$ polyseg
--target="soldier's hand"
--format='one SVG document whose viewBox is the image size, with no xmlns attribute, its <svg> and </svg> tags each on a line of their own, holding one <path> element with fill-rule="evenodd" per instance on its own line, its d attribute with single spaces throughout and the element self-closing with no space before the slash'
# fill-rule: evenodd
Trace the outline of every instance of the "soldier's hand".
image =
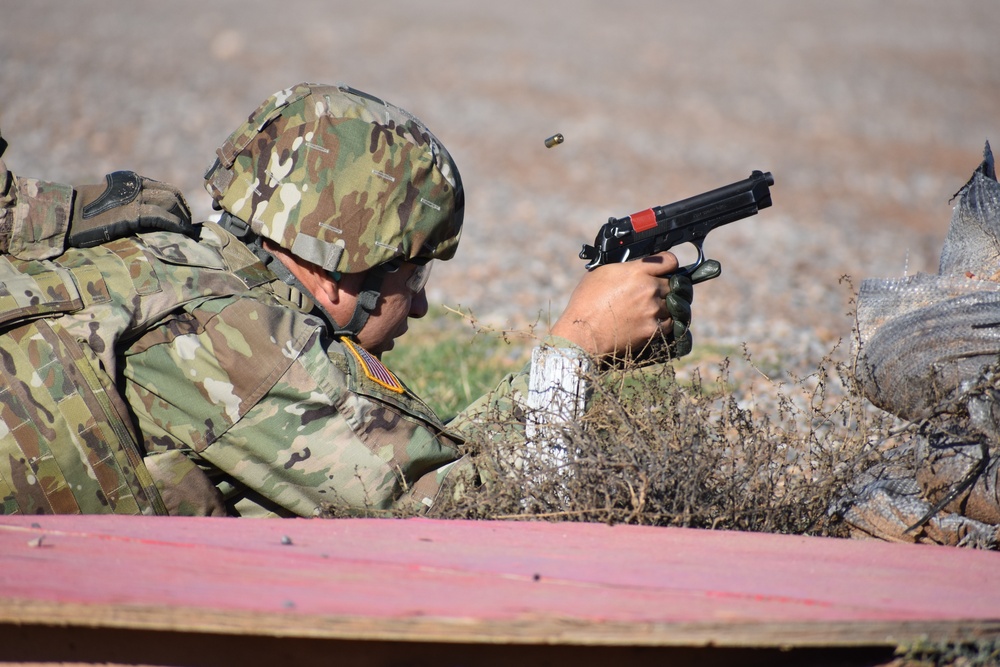
<svg viewBox="0 0 1000 667">
<path fill-rule="evenodd" d="M 665 252 L 638 260 L 616 264 L 606 264 L 584 275 L 574 291 L 565 310 L 553 328 L 551 333 L 567 338 L 595 355 L 646 363 L 681 357 L 691 352 L 692 342 L 690 331 L 693 286 L 721 275 L 721 264 L 714 260 L 707 260 L 689 275 L 674 273 L 678 268 L 677 258 L 671 253 Z"/>
<path fill-rule="evenodd" d="M 552 329 L 552 333 L 570 340 L 596 356 L 626 357 L 645 346 L 651 338 L 669 335 L 671 322 L 665 299 L 669 293 L 670 274 L 678 269 L 677 259 L 672 253 L 664 252 L 635 261 L 606 264 L 584 274 L 571 296 L 568 305 Z"/>
<path fill-rule="evenodd" d="M 181 192 L 171 185 L 143 177 L 131 171 L 118 171 L 107 175 L 105 184 L 76 186 L 73 209 L 67 243 L 69 247 L 84 248 L 98 245 L 114 239 L 151 231 L 167 231 L 180 233 L 197 239 L 200 226 L 192 224 L 190 210 Z"/>
</svg>

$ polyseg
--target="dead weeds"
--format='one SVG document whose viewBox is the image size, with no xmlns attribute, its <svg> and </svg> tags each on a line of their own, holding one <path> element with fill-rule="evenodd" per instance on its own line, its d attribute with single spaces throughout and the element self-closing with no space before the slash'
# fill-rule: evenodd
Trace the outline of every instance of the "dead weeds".
<svg viewBox="0 0 1000 667">
<path fill-rule="evenodd" d="M 836 514 L 829 511 L 859 473 L 871 466 L 891 430 L 891 418 L 867 404 L 856 389 L 849 360 L 834 360 L 839 348 L 823 359 L 816 371 L 787 385 L 771 383 L 768 400 L 759 400 L 731 382 L 731 360 L 725 359 L 709 382 L 695 372 L 692 380 L 680 382 L 672 364 L 612 370 L 590 378 L 595 389 L 587 413 L 578 420 L 550 425 L 540 438 L 528 442 L 522 426 L 499 418 L 487 421 L 469 449 L 489 483 L 436 503 L 430 514 L 440 518 L 571 520 L 802 534 L 843 535 Z M 748 353 L 743 361 L 752 364 Z"/>
</svg>

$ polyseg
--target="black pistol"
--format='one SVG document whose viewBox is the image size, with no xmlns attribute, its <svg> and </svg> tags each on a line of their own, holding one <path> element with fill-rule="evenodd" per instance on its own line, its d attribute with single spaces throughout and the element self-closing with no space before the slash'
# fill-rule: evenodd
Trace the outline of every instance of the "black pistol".
<svg viewBox="0 0 1000 667">
<path fill-rule="evenodd" d="M 622 218 L 611 218 L 600 228 L 593 245 L 584 245 L 579 257 L 588 261 L 586 268 L 591 270 L 604 264 L 634 260 L 667 250 L 682 243 L 691 243 L 698 249 L 698 260 L 681 270 L 689 274 L 704 262 L 703 243 L 709 232 L 717 227 L 757 214 L 760 209 L 772 206 L 769 187 L 775 183 L 771 172 L 754 171 L 747 179 L 673 203 L 644 210 Z"/>
</svg>

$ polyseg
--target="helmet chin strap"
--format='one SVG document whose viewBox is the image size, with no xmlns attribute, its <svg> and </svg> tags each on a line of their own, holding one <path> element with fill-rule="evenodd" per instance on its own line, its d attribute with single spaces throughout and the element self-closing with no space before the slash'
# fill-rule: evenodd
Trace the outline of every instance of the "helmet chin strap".
<svg viewBox="0 0 1000 667">
<path fill-rule="evenodd" d="M 262 238 L 251 230 L 250 226 L 240 219 L 224 211 L 218 224 L 235 236 L 248 247 L 269 270 L 285 283 L 311 297 L 315 312 L 325 321 L 333 337 L 347 336 L 356 340 L 376 306 L 386 272 L 381 266 L 374 267 L 367 272 L 360 291 L 357 297 L 355 308 L 351 318 L 346 325 L 341 326 L 327 309 L 321 306 L 317 298 L 283 263 L 263 247 Z"/>
<path fill-rule="evenodd" d="M 380 265 L 369 270 L 366 274 L 357 298 L 355 308 L 350 321 L 342 327 L 334 327 L 333 335 L 338 336 L 349 336 L 357 340 L 357 336 L 365 325 L 370 315 L 375 308 L 380 295 L 383 281 L 386 273 Z"/>
</svg>

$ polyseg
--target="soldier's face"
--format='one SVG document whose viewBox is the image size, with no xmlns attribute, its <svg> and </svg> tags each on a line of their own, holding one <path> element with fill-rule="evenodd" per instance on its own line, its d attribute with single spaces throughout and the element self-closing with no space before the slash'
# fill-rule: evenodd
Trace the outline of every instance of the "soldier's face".
<svg viewBox="0 0 1000 667">
<path fill-rule="evenodd" d="M 394 347 L 394 340 L 408 331 L 408 318 L 420 318 L 426 315 L 428 308 L 428 303 L 424 286 L 429 265 L 423 267 L 404 262 L 396 271 L 386 275 L 382 286 L 381 295 L 367 321 L 358 336 L 358 342 L 371 353 L 378 356 Z"/>
</svg>

